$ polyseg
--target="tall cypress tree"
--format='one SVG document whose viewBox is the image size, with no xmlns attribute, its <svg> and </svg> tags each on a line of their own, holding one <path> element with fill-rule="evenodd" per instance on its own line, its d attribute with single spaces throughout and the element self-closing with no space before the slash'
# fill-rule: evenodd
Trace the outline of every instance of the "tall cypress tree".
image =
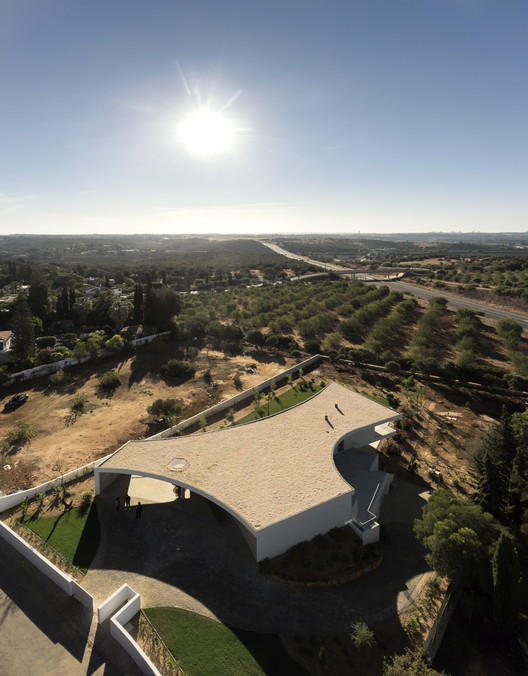
<svg viewBox="0 0 528 676">
<path fill-rule="evenodd" d="M 13 349 L 14 356 L 25 362 L 35 355 L 34 329 L 33 320 L 26 297 L 19 294 L 13 303 L 13 312 L 11 322 L 11 328 L 14 334 Z"/>
<path fill-rule="evenodd" d="M 477 461 L 479 476 L 475 501 L 502 523 L 508 519 L 509 503 L 509 488 L 513 462 L 516 451 L 517 443 L 512 425 L 511 416 L 505 407 L 503 407 L 500 422 L 488 434 L 481 453 Z"/>
<path fill-rule="evenodd" d="M 520 571 L 517 553 L 511 538 L 503 532 L 497 542 L 492 561 L 493 589 L 493 615 L 497 631 L 505 638 L 512 637 L 514 631 L 518 621 L 519 613 L 519 587 Z"/>
<path fill-rule="evenodd" d="M 69 307 L 69 296 L 67 287 L 64 287 L 62 291 L 62 308 L 64 313 L 67 313 L 70 308 Z"/>
<path fill-rule="evenodd" d="M 501 463 L 497 461 L 490 449 L 486 448 L 478 462 L 478 466 L 479 476 L 476 493 L 474 497 L 475 502 L 481 506 L 486 511 L 493 515 L 498 521 L 503 522 L 506 516 L 508 496 L 508 483 L 505 476 L 503 467 Z"/>
<path fill-rule="evenodd" d="M 528 448 L 522 444 L 518 446 L 515 458 L 513 460 L 508 489 L 508 511 L 512 524 L 517 531 L 521 530 L 528 520 Z"/>
<path fill-rule="evenodd" d="M 133 303 L 134 305 L 133 320 L 135 324 L 141 324 L 143 320 L 143 293 L 141 284 L 137 283 L 135 286 Z"/>
</svg>

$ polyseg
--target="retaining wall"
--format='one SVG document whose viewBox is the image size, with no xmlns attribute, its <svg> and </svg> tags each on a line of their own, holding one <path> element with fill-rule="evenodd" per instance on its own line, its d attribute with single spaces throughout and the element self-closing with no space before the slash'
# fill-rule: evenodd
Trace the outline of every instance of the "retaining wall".
<svg viewBox="0 0 528 676">
<path fill-rule="evenodd" d="M 147 440 L 156 440 L 168 438 L 174 436 L 176 433 L 194 425 L 198 425 L 202 416 L 207 420 L 246 401 L 252 401 L 254 394 L 254 390 L 261 391 L 268 389 L 273 382 L 279 385 L 282 381 L 286 381 L 287 377 L 296 373 L 302 368 L 305 374 L 321 361 L 321 355 L 315 355 L 269 379 L 263 381 L 253 388 L 244 391 L 189 418 L 146 439 Z"/>
<path fill-rule="evenodd" d="M 425 641 L 422 649 L 429 657 L 432 663 L 433 662 L 442 642 L 444 636 L 459 599 L 461 590 L 450 585 L 447 591 L 434 623 Z"/>
<path fill-rule="evenodd" d="M 139 667 L 143 674 L 150 676 L 161 676 L 161 674 L 126 629 L 126 625 L 140 610 L 140 595 L 125 584 L 104 601 L 97 609 L 99 625 L 110 617 L 110 634 L 126 651 Z M 94 612 L 94 599 L 78 582 L 62 571 L 5 524 L 0 520 L 0 536 L 58 587 L 69 596 L 73 596 L 90 611 Z"/>
<path fill-rule="evenodd" d="M 5 524 L 0 521 L 0 536 L 7 542 L 63 591 L 70 596 L 74 596 L 86 607 L 93 612 L 94 606 L 93 597 L 80 587 L 80 585 L 68 575 L 62 571 Z"/>
<path fill-rule="evenodd" d="M 99 625 L 110 617 L 110 634 L 124 649 L 135 662 L 144 674 L 150 676 L 160 676 L 160 673 L 151 661 L 126 629 L 126 625 L 140 610 L 140 595 L 125 583 L 98 607 L 98 619 Z"/>
<path fill-rule="evenodd" d="M 94 468 L 108 460 L 114 454 L 111 453 L 84 466 L 71 471 L 30 489 L 22 490 L 6 495 L 0 496 L 0 513 L 6 510 L 16 506 L 28 499 L 34 498 L 37 494 L 50 490 L 56 486 L 62 484 L 66 484 L 92 472 Z"/>
</svg>

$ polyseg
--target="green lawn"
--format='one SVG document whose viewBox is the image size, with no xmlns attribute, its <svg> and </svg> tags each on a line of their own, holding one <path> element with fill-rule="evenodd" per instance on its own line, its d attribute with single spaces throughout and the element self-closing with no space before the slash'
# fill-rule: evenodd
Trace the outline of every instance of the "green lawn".
<svg viewBox="0 0 528 676">
<path fill-rule="evenodd" d="M 363 394 L 363 395 L 371 400 L 390 408 L 391 407 L 389 402 L 388 399 L 382 396 L 371 395 L 367 394 Z"/>
<path fill-rule="evenodd" d="M 269 401 L 266 395 L 263 395 L 261 399 L 261 405 L 265 415 L 260 416 L 254 411 L 245 416 L 234 423 L 236 425 L 248 422 L 283 411 L 304 401 L 311 397 L 324 388 L 314 384 L 312 389 L 308 388 L 303 392 L 298 385 L 282 394 L 276 399 Z"/>
<path fill-rule="evenodd" d="M 264 676 L 265 672 L 261 668 L 253 656 L 231 630 L 224 625 L 205 617 L 182 609 L 166 607 L 147 608 L 144 611 L 184 671 L 191 676 Z"/>
<path fill-rule="evenodd" d="M 76 508 L 57 516 L 25 520 L 23 524 L 37 534 L 52 547 L 79 568 L 86 573 L 96 552 L 99 543 L 100 531 L 100 526 L 95 507 L 93 503 L 89 509 Z"/>
</svg>

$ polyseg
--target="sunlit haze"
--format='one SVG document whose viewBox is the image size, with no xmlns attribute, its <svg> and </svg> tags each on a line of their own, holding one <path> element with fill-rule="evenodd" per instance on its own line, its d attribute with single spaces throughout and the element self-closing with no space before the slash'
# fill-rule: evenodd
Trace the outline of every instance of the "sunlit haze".
<svg viewBox="0 0 528 676">
<path fill-rule="evenodd" d="M 528 4 L 523 0 L 505 3 L 467 0 L 294 1 L 198 0 L 188 3 L 160 0 L 153 4 L 138 0 L 87 3 L 80 0 L 4 0 L 0 25 L 0 148 L 0 233 L 217 233 L 313 232 L 528 231 L 528 117 L 526 26 L 528 22 Z"/>
</svg>

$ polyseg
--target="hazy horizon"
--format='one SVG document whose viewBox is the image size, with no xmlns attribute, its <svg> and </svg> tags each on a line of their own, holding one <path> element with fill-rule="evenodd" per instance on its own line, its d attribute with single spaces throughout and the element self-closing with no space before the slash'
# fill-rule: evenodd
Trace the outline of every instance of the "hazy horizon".
<svg viewBox="0 0 528 676">
<path fill-rule="evenodd" d="M 525 27 L 528 23 L 528 5 L 522 0 L 505 4 L 456 0 L 434 3 L 421 0 L 328 1 L 248 3 L 243 0 L 176 2 L 170 0 L 84 3 L 79 0 L 5 0 L 0 28 L 2 168 L 0 172 L 0 234 L 137 234 L 155 232 L 171 234 L 244 234 L 273 232 L 277 234 L 386 234 L 432 232 L 523 232 L 528 230 L 528 141 Z M 213 126 L 196 128 L 196 115 L 205 112 L 213 116 Z"/>
</svg>

